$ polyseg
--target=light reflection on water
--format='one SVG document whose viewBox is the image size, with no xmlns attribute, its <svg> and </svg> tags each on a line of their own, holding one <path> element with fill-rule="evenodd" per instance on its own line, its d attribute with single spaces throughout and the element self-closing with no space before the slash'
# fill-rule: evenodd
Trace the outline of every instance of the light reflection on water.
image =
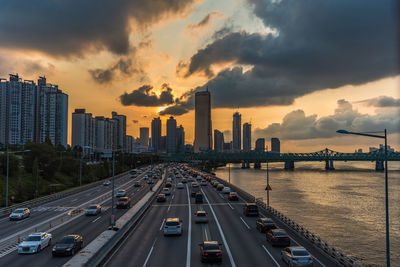
<svg viewBox="0 0 400 267">
<path fill-rule="evenodd" d="M 307 162 L 299 163 L 295 162 L 295 171 L 283 171 L 283 163 L 270 163 L 270 184 L 272 188 L 270 195 L 270 205 L 283 213 L 337 247 L 367 266 L 385 266 L 385 205 L 384 172 L 376 172 L 374 162 L 334 162 L 336 170 L 332 171 L 324 171 L 325 162 Z M 392 266 L 400 266 L 400 162 L 389 163 L 389 190 L 391 258 Z M 266 165 L 262 164 L 262 169 L 241 169 L 239 164 L 231 164 L 231 182 L 257 197 L 262 197 L 266 203 Z M 216 175 L 228 181 L 228 167 L 216 169 Z"/>
</svg>

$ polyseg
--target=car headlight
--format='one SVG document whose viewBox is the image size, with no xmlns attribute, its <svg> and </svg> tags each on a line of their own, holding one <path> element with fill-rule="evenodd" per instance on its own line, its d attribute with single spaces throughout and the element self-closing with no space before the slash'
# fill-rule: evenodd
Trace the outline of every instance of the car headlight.
<svg viewBox="0 0 400 267">
<path fill-rule="evenodd" d="M 56 247 L 52 247 L 54 248 L 51 250 L 56 251 Z"/>
<path fill-rule="evenodd" d="M 71 251 L 72 248 L 67 248 L 66 251 Z"/>
</svg>

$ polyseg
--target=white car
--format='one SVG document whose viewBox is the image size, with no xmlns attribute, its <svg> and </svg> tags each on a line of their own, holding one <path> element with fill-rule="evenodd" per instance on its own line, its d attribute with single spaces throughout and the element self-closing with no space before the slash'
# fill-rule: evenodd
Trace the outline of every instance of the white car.
<svg viewBox="0 0 400 267">
<path fill-rule="evenodd" d="M 225 194 L 229 194 L 231 191 L 230 187 L 225 187 L 222 189 L 222 193 Z"/>
<path fill-rule="evenodd" d="M 119 197 L 125 197 L 126 195 L 126 190 L 121 189 L 117 191 L 116 195 L 117 199 Z"/>
<path fill-rule="evenodd" d="M 178 183 L 176 187 L 178 189 L 183 189 L 184 187 L 183 183 Z"/>
<path fill-rule="evenodd" d="M 106 180 L 108 181 L 104 181 L 103 184 L 103 186 L 109 186 L 111 184 L 110 181 Z"/>
<path fill-rule="evenodd" d="M 178 218 L 167 218 L 164 228 L 164 236 L 171 235 L 182 235 L 182 220 L 181 220 Z"/>
<path fill-rule="evenodd" d="M 11 213 L 9 217 L 10 220 L 21 220 L 30 216 L 30 210 L 27 208 L 18 208 Z"/>
<path fill-rule="evenodd" d="M 38 252 L 51 244 L 52 235 L 48 233 L 44 232 L 39 232 L 41 233 L 34 233 L 28 236 L 23 242 L 19 244 L 18 248 L 18 252 L 19 254 L 30 253 L 38 253 Z"/>
</svg>

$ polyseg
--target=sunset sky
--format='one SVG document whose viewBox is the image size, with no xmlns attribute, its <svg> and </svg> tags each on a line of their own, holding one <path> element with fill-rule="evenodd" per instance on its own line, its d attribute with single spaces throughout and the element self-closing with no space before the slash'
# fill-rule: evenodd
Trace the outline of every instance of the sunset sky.
<svg viewBox="0 0 400 267">
<path fill-rule="evenodd" d="M 357 148 L 366 149 L 370 146 L 378 146 L 379 140 L 339 135 L 334 132 L 342 128 L 355 131 L 375 131 L 387 128 L 390 133 L 389 144 L 400 150 L 400 108 L 399 89 L 400 81 L 397 27 L 399 8 L 394 0 L 275 0 L 118 0 L 18 1 L 0 0 L 0 77 L 7 78 L 9 73 L 17 73 L 24 79 L 36 79 L 40 75 L 45 75 L 49 83 L 57 84 L 69 97 L 69 126 L 74 108 L 84 108 L 95 116 L 111 117 L 111 111 L 127 115 L 127 134 L 138 137 L 140 127 L 150 127 L 151 119 L 161 115 L 165 135 L 165 121 L 172 114 L 185 129 L 186 143 L 192 143 L 194 138 L 194 92 L 208 87 L 211 93 L 213 128 L 225 132 L 225 141 L 231 141 L 232 113 L 238 110 L 242 115 L 242 122 L 252 122 L 253 146 L 256 138 L 280 137 L 283 152 L 312 152 L 328 147 L 337 151 L 350 152 Z"/>
</svg>

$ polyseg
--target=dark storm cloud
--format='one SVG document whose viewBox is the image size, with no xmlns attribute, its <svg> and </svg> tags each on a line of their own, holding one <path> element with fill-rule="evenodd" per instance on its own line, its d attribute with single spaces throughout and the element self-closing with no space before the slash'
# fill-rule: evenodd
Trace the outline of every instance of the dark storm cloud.
<svg viewBox="0 0 400 267">
<path fill-rule="evenodd" d="M 178 98 L 176 98 L 174 104 L 159 112 L 160 115 L 173 115 L 177 116 L 182 115 L 188 112 L 194 108 L 194 91 L 190 90 Z"/>
<path fill-rule="evenodd" d="M 212 79 L 200 89 L 207 86 L 212 89 L 214 107 L 245 107 L 267 105 L 287 105 L 293 103 L 295 98 L 319 90 L 330 88 L 337 88 L 348 84 L 357 85 L 399 74 L 397 66 L 396 11 L 394 0 L 349 1 L 345 0 L 324 0 L 308 1 L 286 0 L 279 1 L 249 0 L 254 9 L 254 13 L 261 18 L 266 26 L 274 30 L 277 34 L 266 34 L 239 32 L 231 33 L 199 50 L 187 61 L 182 61 L 177 68 L 177 75 L 188 77 L 194 74 L 204 74 Z M 212 65 L 230 62 L 252 66 L 251 70 L 245 72 L 240 68 L 227 69 L 216 75 L 212 72 Z"/>
<path fill-rule="evenodd" d="M 17 1 L 2 1 L 0 12 L 0 46 L 5 47 L 40 51 L 55 56 L 83 55 L 89 50 L 95 50 L 105 48 L 116 54 L 128 54 L 130 46 L 129 42 L 130 24 L 131 20 L 135 21 L 139 27 L 145 27 L 162 19 L 169 15 L 178 14 L 192 4 L 193 0 L 118 0 L 114 1 L 104 0 L 89 0 L 85 1 L 77 0 L 60 1 L 46 0 L 36 1 L 21 0 Z"/>
<path fill-rule="evenodd" d="M 364 103 L 369 106 L 378 107 L 400 107 L 400 99 L 396 99 L 392 97 L 386 96 L 382 96 L 374 98 L 373 98 L 357 102 L 360 103 Z"/>
<path fill-rule="evenodd" d="M 134 90 L 130 93 L 126 93 L 126 92 L 122 95 L 120 97 L 121 104 L 125 106 L 133 105 L 136 106 L 142 106 L 151 107 L 158 106 L 169 105 L 174 103 L 174 101 L 172 93 L 172 89 L 167 84 L 163 84 L 161 89 L 161 93 L 158 97 L 153 91 L 153 87 L 149 85 L 144 85 Z"/>
<path fill-rule="evenodd" d="M 269 138 L 274 136 L 288 140 L 298 140 L 320 138 L 328 138 L 337 136 L 336 130 L 340 129 L 344 129 L 352 131 L 361 132 L 375 131 L 378 129 L 388 129 L 389 132 L 394 133 L 400 132 L 400 118 L 397 112 L 373 115 L 362 114 L 353 109 L 352 105 L 347 101 L 342 99 L 338 101 L 338 106 L 333 115 L 319 118 L 315 115 L 306 116 L 305 112 L 302 110 L 293 111 L 287 114 L 283 119 L 281 123 L 273 123 L 263 129 L 257 128 L 254 132 L 255 137 L 267 137 Z"/>
</svg>

